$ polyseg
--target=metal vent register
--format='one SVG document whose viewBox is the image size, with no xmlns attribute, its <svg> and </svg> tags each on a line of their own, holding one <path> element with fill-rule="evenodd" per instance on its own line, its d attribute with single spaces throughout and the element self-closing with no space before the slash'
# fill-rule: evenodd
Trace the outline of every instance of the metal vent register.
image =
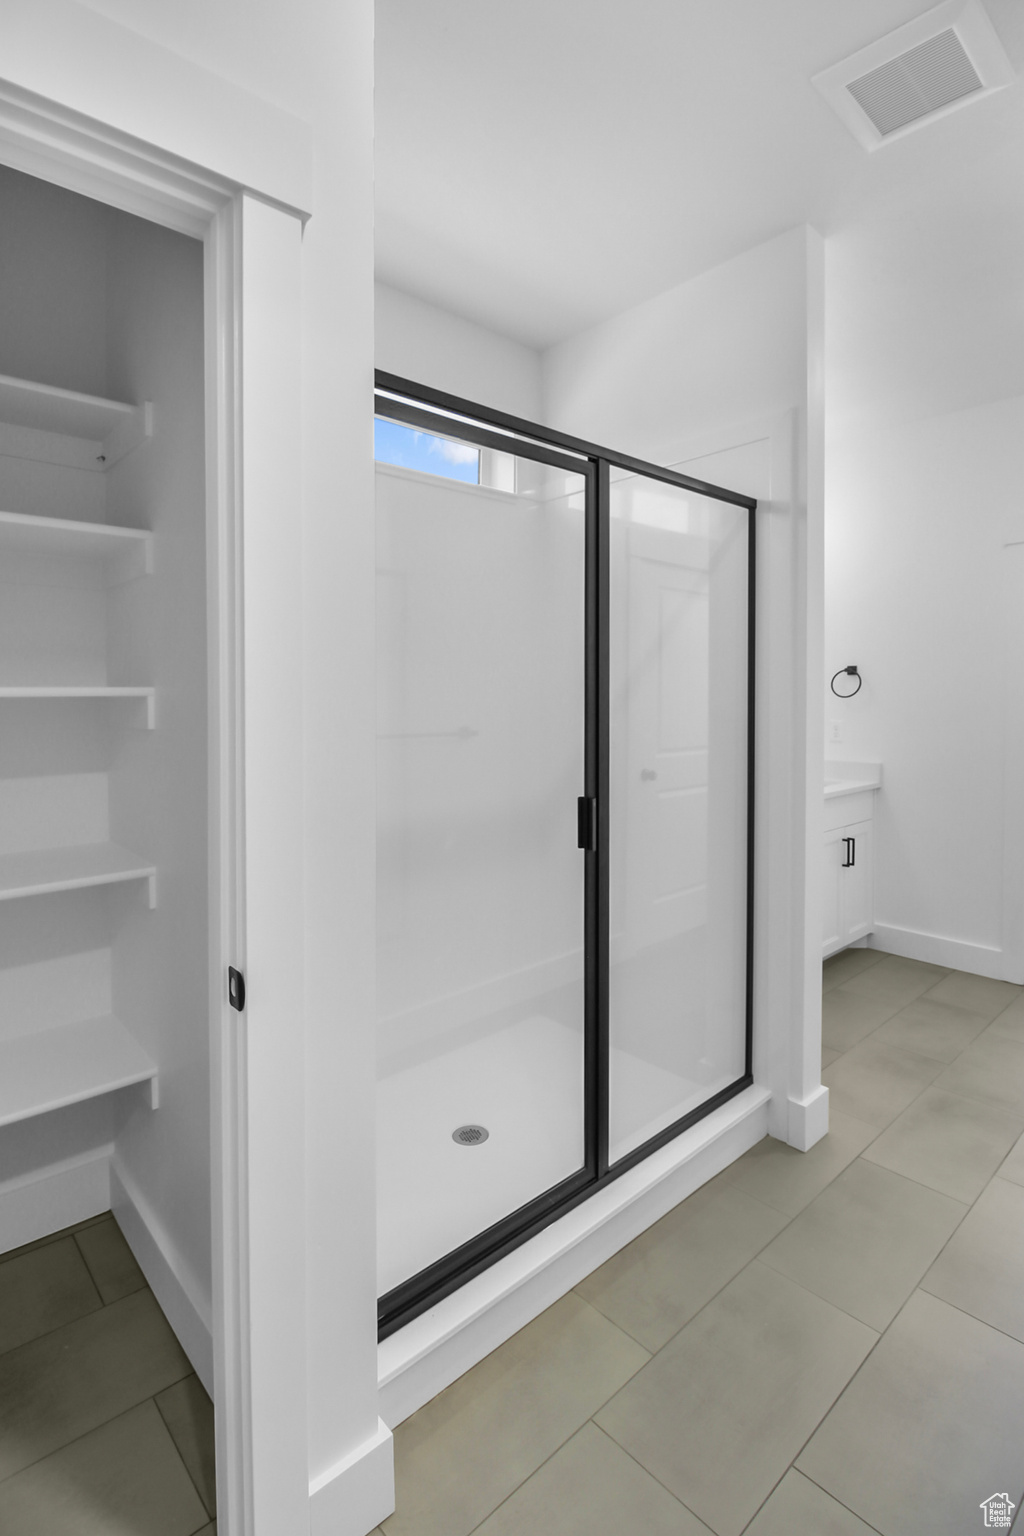
<svg viewBox="0 0 1024 1536">
<path fill-rule="evenodd" d="M 981 0 L 944 0 L 922 15 L 813 77 L 813 83 L 862 146 L 873 151 L 964 107 L 980 101 L 1013 82 L 1016 74 Z"/>
<path fill-rule="evenodd" d="M 848 83 L 847 88 L 880 133 L 885 135 L 983 88 L 983 84 L 955 31 L 951 28 Z"/>
</svg>

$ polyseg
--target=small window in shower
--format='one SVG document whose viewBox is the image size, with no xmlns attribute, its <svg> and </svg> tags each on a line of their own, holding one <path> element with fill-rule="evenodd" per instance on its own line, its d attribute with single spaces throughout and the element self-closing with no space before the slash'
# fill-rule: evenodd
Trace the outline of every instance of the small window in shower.
<svg viewBox="0 0 1024 1536">
<path fill-rule="evenodd" d="M 374 455 L 377 462 L 472 484 L 480 484 L 480 448 L 378 417 L 374 423 Z"/>
</svg>

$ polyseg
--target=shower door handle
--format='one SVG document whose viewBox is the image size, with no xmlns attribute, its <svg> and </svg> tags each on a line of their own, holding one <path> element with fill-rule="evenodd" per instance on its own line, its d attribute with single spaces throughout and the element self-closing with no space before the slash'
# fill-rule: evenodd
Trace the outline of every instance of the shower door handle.
<svg viewBox="0 0 1024 1536">
<path fill-rule="evenodd" d="M 597 844 L 597 803 L 594 797 L 579 797 L 577 803 L 577 815 L 578 849 L 590 852 L 596 852 Z"/>
</svg>

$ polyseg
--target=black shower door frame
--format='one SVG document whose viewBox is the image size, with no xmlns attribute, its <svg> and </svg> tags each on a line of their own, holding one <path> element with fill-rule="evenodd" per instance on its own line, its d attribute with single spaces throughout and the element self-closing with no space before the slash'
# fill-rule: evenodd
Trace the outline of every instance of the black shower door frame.
<svg viewBox="0 0 1024 1536">
<path fill-rule="evenodd" d="M 379 1298 L 378 1335 L 382 1340 L 751 1085 L 753 1028 L 756 523 L 755 498 L 606 448 L 380 370 L 375 372 L 375 410 L 378 415 L 433 433 L 579 473 L 585 480 L 585 716 L 584 783 L 579 807 L 580 843 L 584 859 L 584 1161 L 580 1169 Z M 609 1163 L 609 803 L 610 487 L 612 469 L 623 470 L 745 509 L 748 515 L 747 568 L 747 688 L 745 1065 L 743 1075 L 615 1162 Z"/>
</svg>

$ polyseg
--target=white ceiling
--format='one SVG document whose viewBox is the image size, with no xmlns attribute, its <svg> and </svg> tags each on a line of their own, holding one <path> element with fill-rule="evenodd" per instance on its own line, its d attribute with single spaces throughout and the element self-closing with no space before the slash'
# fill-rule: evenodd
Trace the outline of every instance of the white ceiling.
<svg viewBox="0 0 1024 1536">
<path fill-rule="evenodd" d="M 1020 82 L 871 154 L 857 144 L 810 83 L 812 75 L 929 9 L 919 0 L 485 0 L 377 0 L 377 272 L 383 280 L 536 347 L 543 347 L 806 220 L 833 238 L 837 259 L 874 263 L 881 284 L 871 328 L 905 324 L 905 304 L 932 305 L 953 285 L 973 296 L 952 316 L 934 318 L 935 345 L 973 345 L 993 365 L 989 340 L 1003 347 L 1003 371 L 1020 381 L 1020 355 L 1007 344 L 1005 300 L 1013 292 L 1018 326 L 1024 321 L 1020 274 L 1024 244 L 1024 94 Z M 986 0 L 989 14 L 1018 72 L 1024 64 L 1024 9 L 1019 0 Z M 851 365 L 864 338 L 850 334 Z M 920 371 L 926 385 L 931 359 L 923 358 Z"/>
</svg>

